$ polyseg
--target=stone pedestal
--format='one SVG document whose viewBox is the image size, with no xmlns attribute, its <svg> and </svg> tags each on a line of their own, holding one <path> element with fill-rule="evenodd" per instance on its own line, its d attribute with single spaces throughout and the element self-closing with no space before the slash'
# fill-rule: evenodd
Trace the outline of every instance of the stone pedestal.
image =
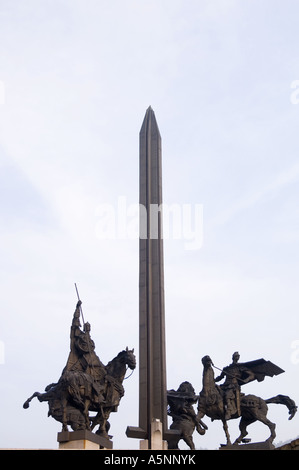
<svg viewBox="0 0 299 470">
<path fill-rule="evenodd" d="M 152 421 L 151 426 L 151 447 L 149 447 L 149 443 L 148 439 L 141 440 L 140 443 L 140 450 L 148 450 L 149 448 L 155 450 L 166 450 L 168 449 L 168 445 L 167 441 L 163 440 L 163 435 L 162 424 L 160 420 L 157 419 Z"/>
<path fill-rule="evenodd" d="M 65 431 L 58 433 L 57 438 L 58 443 L 59 441 L 59 450 L 91 450 L 108 449 L 112 449 L 113 445 L 111 441 L 105 438 L 86 430 L 76 431 L 71 432 Z"/>
<path fill-rule="evenodd" d="M 241 451 L 244 450 L 271 450 L 275 449 L 275 446 L 271 443 L 267 441 L 263 442 L 260 442 L 244 444 L 225 445 L 221 446 L 219 450 Z"/>
</svg>

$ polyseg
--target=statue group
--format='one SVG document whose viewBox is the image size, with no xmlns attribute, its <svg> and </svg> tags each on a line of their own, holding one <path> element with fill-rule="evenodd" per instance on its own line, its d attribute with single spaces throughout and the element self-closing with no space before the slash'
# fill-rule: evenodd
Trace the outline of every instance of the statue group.
<svg viewBox="0 0 299 470">
<path fill-rule="evenodd" d="M 52 416 L 56 420 L 62 423 L 62 430 L 67 432 L 69 424 L 73 431 L 82 430 L 92 430 L 97 426 L 96 434 L 100 435 L 105 438 L 109 438 L 108 431 L 110 426 L 108 420 L 111 412 L 116 412 L 124 392 L 123 382 L 127 369 L 135 370 L 136 364 L 135 351 L 127 348 L 121 352 L 105 366 L 100 360 L 95 351 L 95 344 L 90 335 L 90 324 L 85 322 L 81 330 L 80 314 L 83 318 L 80 299 L 76 306 L 71 327 L 70 340 L 70 351 L 67 362 L 57 383 L 52 383 L 47 386 L 44 393 L 35 392 L 24 404 L 23 408 L 28 408 L 31 400 L 36 396 L 40 402 L 48 401 L 49 409 L 48 416 Z M 96 413 L 91 416 L 90 412 Z"/>
<path fill-rule="evenodd" d="M 267 376 L 272 377 L 285 371 L 274 364 L 263 359 L 244 363 L 239 362 L 239 353 L 235 352 L 230 365 L 222 369 L 218 378 L 214 376 L 214 364 L 209 356 L 202 357 L 203 373 L 203 388 L 197 396 L 191 382 L 184 381 L 177 390 L 167 390 L 168 414 L 172 419 L 171 429 L 178 431 L 169 437 L 168 449 L 177 449 L 180 439 L 184 440 L 191 450 L 195 449 L 193 434 L 195 430 L 202 436 L 208 429 L 202 418 L 206 415 L 213 420 L 221 420 L 226 437 L 226 446 L 231 444 L 227 421 L 240 418 L 239 428 L 241 433 L 234 442 L 235 445 L 246 442 L 247 426 L 256 421 L 264 423 L 271 430 L 268 440 L 271 444 L 275 437 L 275 425 L 267 417 L 268 403 L 285 404 L 289 411 L 289 419 L 293 418 L 297 410 L 295 402 L 286 395 L 278 395 L 266 400 L 253 395 L 247 395 L 241 392 L 241 387 L 252 381 L 262 381 Z M 128 369 L 134 370 L 136 366 L 134 350 L 125 349 L 105 366 L 95 352 L 95 344 L 90 335 L 90 324 L 84 322 L 80 301 L 79 299 L 73 317 L 70 336 L 70 352 L 65 366 L 58 381 L 47 385 L 44 393 L 36 392 L 24 402 L 23 408 L 28 408 L 31 401 L 36 396 L 40 402 L 48 402 L 49 410 L 47 415 L 62 423 L 62 431 L 68 431 L 68 425 L 73 431 L 86 430 L 92 431 L 97 427 L 95 433 L 106 439 L 110 438 L 108 433 L 110 426 L 108 420 L 111 412 L 116 412 L 124 392 L 123 381 Z M 81 315 L 83 320 L 83 329 L 80 322 Z M 222 385 L 216 384 L 223 380 Z M 193 408 L 197 404 L 197 411 Z"/>
<path fill-rule="evenodd" d="M 173 438 L 169 444 L 169 448 L 178 448 L 178 443 L 182 438 L 191 449 L 195 449 L 193 438 L 193 433 L 196 429 L 199 434 L 204 435 L 208 427 L 201 421 L 205 415 L 213 420 L 222 420 L 227 446 L 232 445 L 227 424 L 228 420 L 240 418 L 239 428 L 240 434 L 233 444 L 247 443 L 251 440 L 246 438 L 248 426 L 257 421 L 264 423 L 270 429 L 270 435 L 266 442 L 272 443 L 276 436 L 275 431 L 275 425 L 267 418 L 268 404 L 272 403 L 285 405 L 289 412 L 289 419 L 293 418 L 297 410 L 295 402 L 289 396 L 279 395 L 265 400 L 252 394 L 247 395 L 241 392 L 241 386 L 253 381 L 262 381 L 267 376 L 272 377 L 285 371 L 269 361 L 261 359 L 245 363 L 239 363 L 240 354 L 236 351 L 232 357 L 232 363 L 228 366 L 221 370 L 221 374 L 215 378 L 213 362 L 209 356 L 204 356 L 202 360 L 203 368 L 203 387 L 200 393 L 196 395 L 193 386 L 188 382 L 183 382 L 177 391 L 171 390 L 167 392 L 168 406 L 168 412 L 173 421 L 170 428 L 178 430 L 178 436 Z M 192 407 L 197 403 L 197 413 Z M 225 381 L 220 385 L 216 384 L 222 380 Z"/>
</svg>

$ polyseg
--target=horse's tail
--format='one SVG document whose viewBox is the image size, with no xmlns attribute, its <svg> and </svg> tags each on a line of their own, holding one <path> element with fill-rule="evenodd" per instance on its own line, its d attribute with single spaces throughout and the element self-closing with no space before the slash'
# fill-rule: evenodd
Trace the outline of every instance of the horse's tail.
<svg viewBox="0 0 299 470">
<path fill-rule="evenodd" d="M 264 401 L 268 404 L 272 404 L 270 403 L 277 404 L 281 404 L 286 405 L 289 411 L 289 420 L 293 418 L 295 415 L 297 411 L 297 407 L 294 401 L 290 397 L 283 395 L 278 395 L 276 396 L 271 398 Z"/>
</svg>

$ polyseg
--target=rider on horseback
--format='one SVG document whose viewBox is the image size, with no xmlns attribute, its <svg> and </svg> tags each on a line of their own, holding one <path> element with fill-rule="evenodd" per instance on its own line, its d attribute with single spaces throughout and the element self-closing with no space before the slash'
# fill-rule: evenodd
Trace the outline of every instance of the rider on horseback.
<svg viewBox="0 0 299 470">
<path fill-rule="evenodd" d="M 70 340 L 70 351 L 67 363 L 62 373 L 62 378 L 66 371 L 84 372 L 91 376 L 93 388 L 96 394 L 95 399 L 99 402 L 103 401 L 103 396 L 102 396 L 104 380 L 107 373 L 105 367 L 95 352 L 95 344 L 90 335 L 90 325 L 88 322 L 84 324 L 83 332 L 81 329 L 80 319 L 80 309 L 82 302 L 79 300 L 76 306 L 71 327 Z M 79 397 L 79 391 L 74 388 L 74 394 Z"/>
<path fill-rule="evenodd" d="M 240 407 L 240 395 L 241 385 L 251 381 L 255 378 L 253 372 L 242 364 L 238 364 L 240 356 L 238 352 L 234 352 L 232 359 L 232 363 L 228 366 L 223 369 L 221 374 L 215 379 L 215 383 L 225 378 L 225 382 L 221 385 L 220 384 L 221 389 L 224 393 L 225 419 L 227 420 L 234 416 L 240 416 L 241 412 Z"/>
</svg>

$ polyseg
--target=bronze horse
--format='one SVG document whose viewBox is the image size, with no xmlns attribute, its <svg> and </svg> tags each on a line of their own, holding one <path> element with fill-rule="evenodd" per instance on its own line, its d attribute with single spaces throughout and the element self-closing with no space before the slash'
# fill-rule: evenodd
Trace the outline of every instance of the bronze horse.
<svg viewBox="0 0 299 470">
<path fill-rule="evenodd" d="M 36 392 L 26 400 L 23 406 L 26 409 L 33 398 L 37 397 L 40 402 L 48 401 L 49 409 L 48 415 L 62 423 L 62 428 L 65 432 L 69 424 L 73 430 L 92 429 L 99 423 L 98 434 L 108 437 L 106 430 L 108 426 L 107 421 L 111 412 L 116 411 L 124 392 L 122 384 L 127 368 L 134 370 L 136 366 L 136 359 L 133 350 L 126 349 L 120 352 L 116 357 L 105 366 L 106 372 L 103 382 L 97 383 L 90 374 L 84 372 L 78 371 L 65 370 L 57 383 L 49 384 L 45 389 L 44 393 Z M 94 411 L 98 414 L 94 417 L 89 417 L 89 411 Z"/>
<path fill-rule="evenodd" d="M 270 435 L 267 441 L 271 443 L 276 436 L 275 429 L 276 425 L 267 418 L 268 404 L 273 403 L 286 405 L 290 414 L 289 419 L 293 418 L 297 410 L 295 403 L 291 398 L 281 395 L 265 400 L 254 395 L 248 395 L 240 394 L 240 413 L 236 412 L 230 419 L 235 419 L 241 417 L 239 427 L 240 431 L 240 435 L 234 442 L 235 445 L 241 443 L 247 434 L 247 426 L 256 421 L 264 423 L 270 429 Z M 213 420 L 221 420 L 223 424 L 223 428 L 226 436 L 227 445 L 231 445 L 230 435 L 228 431 L 227 420 L 225 416 L 225 404 L 223 391 L 215 382 L 212 359 L 208 356 L 204 356 L 202 362 L 204 367 L 203 374 L 203 388 L 199 395 L 197 419 L 201 419 L 205 414 Z"/>
<path fill-rule="evenodd" d="M 103 393 L 104 397 L 104 401 L 101 405 L 100 408 L 92 411 L 98 411 L 96 416 L 91 418 L 92 423 L 91 430 L 93 430 L 98 423 L 99 427 L 96 433 L 108 438 L 107 430 L 108 426 L 107 421 L 111 412 L 116 412 L 118 408 L 120 401 L 124 394 L 124 389 L 122 384 L 125 377 L 126 372 L 128 368 L 133 371 L 136 367 L 136 359 L 134 353 L 134 349 L 129 351 L 127 347 L 126 350 L 122 351 L 111 361 L 107 364 L 106 368 L 107 374 L 105 378 L 105 387 Z"/>
</svg>

